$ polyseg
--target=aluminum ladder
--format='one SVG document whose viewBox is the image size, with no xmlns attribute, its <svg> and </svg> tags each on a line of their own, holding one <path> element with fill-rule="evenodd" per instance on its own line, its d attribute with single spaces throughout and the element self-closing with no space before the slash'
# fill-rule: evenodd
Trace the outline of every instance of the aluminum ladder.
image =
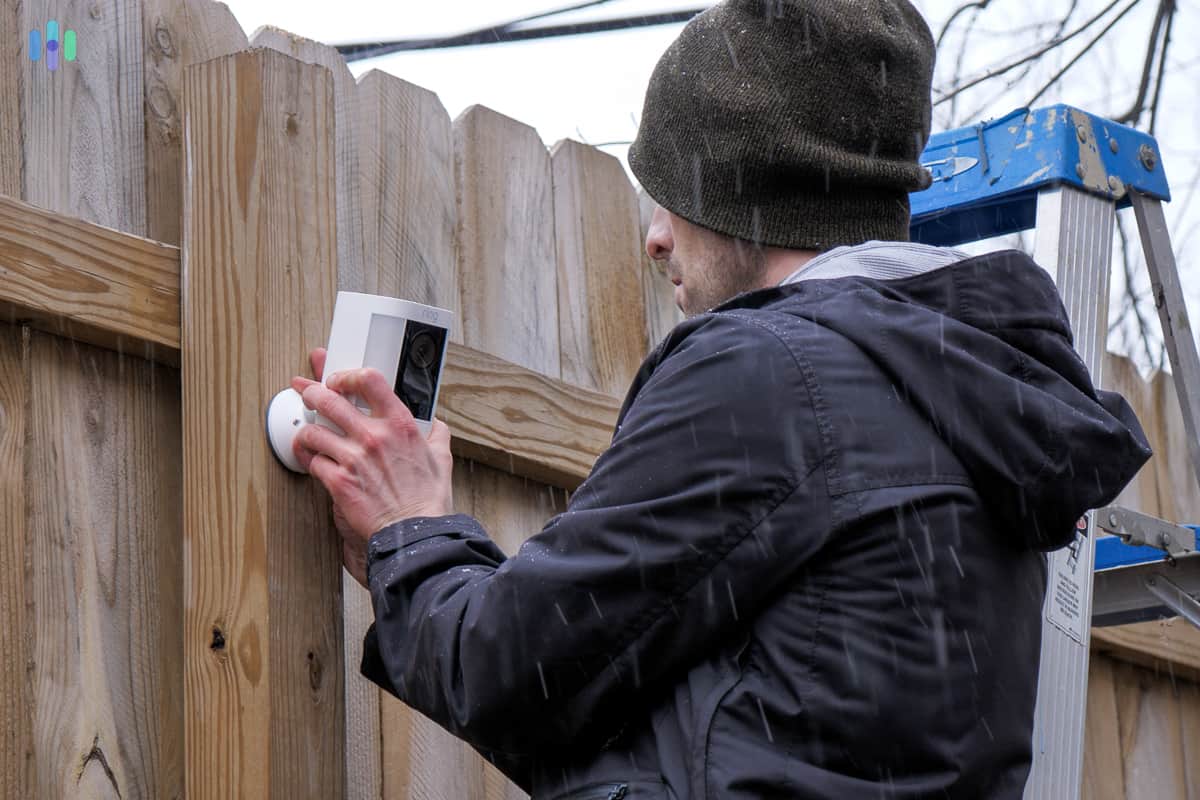
<svg viewBox="0 0 1200 800">
<path fill-rule="evenodd" d="M 1171 198 L 1156 141 L 1146 134 L 1063 104 L 1034 110 L 1020 109 L 1000 119 L 933 135 L 921 159 L 934 177 L 930 188 L 912 194 L 912 241 L 949 246 L 1035 228 L 1034 259 L 1053 274 L 1072 322 L 1076 347 L 1098 386 L 1103 384 L 1102 365 L 1106 346 L 1113 229 L 1117 209 L 1133 206 L 1185 424 L 1194 475 L 1200 480 L 1200 366 L 1161 205 Z M 1033 762 L 1024 797 L 1039 800 L 1072 800 L 1080 796 L 1091 626 L 1181 615 L 1200 626 L 1200 559 L 1196 530 L 1112 506 L 1085 515 L 1070 546 L 1050 553 L 1033 742 Z"/>
</svg>

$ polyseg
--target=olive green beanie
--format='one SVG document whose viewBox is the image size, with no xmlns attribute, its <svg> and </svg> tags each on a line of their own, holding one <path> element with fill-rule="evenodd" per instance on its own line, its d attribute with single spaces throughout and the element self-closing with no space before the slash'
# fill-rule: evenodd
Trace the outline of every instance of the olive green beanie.
<svg viewBox="0 0 1200 800">
<path fill-rule="evenodd" d="M 648 86 L 638 135 L 629 152 L 630 166 L 648 194 L 666 209 L 705 228 L 768 246 L 821 251 L 871 240 L 907 240 L 910 214 L 908 192 L 929 186 L 930 177 L 917 161 L 929 136 L 934 42 L 925 21 L 907 0 L 726 0 L 694 18 L 658 62 Z"/>
</svg>

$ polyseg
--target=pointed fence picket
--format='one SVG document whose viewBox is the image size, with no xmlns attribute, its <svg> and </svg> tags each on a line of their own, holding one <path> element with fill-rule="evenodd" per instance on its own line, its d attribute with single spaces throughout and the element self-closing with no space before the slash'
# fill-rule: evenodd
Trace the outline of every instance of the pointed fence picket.
<svg viewBox="0 0 1200 800">
<path fill-rule="evenodd" d="M 79 35 L 81 57 L 55 74 L 33 68 L 21 44 L 0 51 L 0 399 L 0 797 L 174 797 L 519 798 L 525 795 L 475 752 L 357 675 L 362 633 L 371 620 L 370 597 L 340 571 L 323 491 L 274 463 L 261 431 L 261 409 L 324 339 L 337 288 L 390 294 L 453 309 L 457 315 L 441 410 L 455 431 L 455 507 L 476 516 L 510 555 L 561 510 L 610 433 L 614 411 L 640 361 L 679 321 L 670 285 L 641 248 L 653 202 L 633 189 L 618 161 L 578 141 L 547 148 L 532 128 L 485 107 L 472 107 L 452 121 L 433 92 L 372 71 L 355 80 L 334 49 L 268 26 L 248 38 L 223 4 L 209 0 L 112 0 L 66 21 Z M 1200 780 L 1192 754 L 1200 744 L 1200 635 L 1167 620 L 1094 632 L 1084 797 L 1191 797 Z M 1173 384 L 1160 375 L 1147 382 L 1124 360 L 1110 357 L 1104 373 L 1130 399 L 1158 453 L 1120 502 L 1169 519 L 1200 519 L 1200 497 L 1188 474 Z M 0 39 L 15 43 L 61 10 L 49 0 L 0 7 Z"/>
</svg>

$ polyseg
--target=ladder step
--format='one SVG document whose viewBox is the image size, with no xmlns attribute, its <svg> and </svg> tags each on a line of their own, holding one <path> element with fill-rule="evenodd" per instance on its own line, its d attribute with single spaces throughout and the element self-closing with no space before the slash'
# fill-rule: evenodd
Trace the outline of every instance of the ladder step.
<svg viewBox="0 0 1200 800">
<path fill-rule="evenodd" d="M 1129 206 L 1128 190 L 1132 188 L 1163 201 L 1171 199 L 1156 140 L 1147 134 L 1064 104 L 1029 111 L 1022 108 L 994 121 L 934 134 L 921 157 L 922 164 L 934 174 L 932 187 L 910 195 L 912 210 L 911 239 L 918 242 L 949 246 L 1033 228 L 1035 224 L 1037 193 L 1051 185 L 1070 185 L 1115 200 L 1118 207 Z"/>
<path fill-rule="evenodd" d="M 1092 612 L 1092 625 L 1099 627 L 1131 623 L 1177 616 L 1181 612 L 1164 604 L 1146 585 L 1147 580 L 1159 577 L 1165 578 L 1193 597 L 1200 598 L 1200 526 L 1188 525 L 1196 539 L 1196 551 L 1170 559 L 1163 550 L 1154 547 L 1129 545 L 1116 536 L 1099 537 L 1096 541 L 1094 594 Z"/>
</svg>

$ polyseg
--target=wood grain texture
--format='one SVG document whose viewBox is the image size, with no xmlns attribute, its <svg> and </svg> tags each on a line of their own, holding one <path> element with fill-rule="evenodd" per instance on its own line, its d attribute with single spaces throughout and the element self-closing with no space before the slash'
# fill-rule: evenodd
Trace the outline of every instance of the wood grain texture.
<svg viewBox="0 0 1200 800">
<path fill-rule="evenodd" d="M 455 454 L 541 482 L 572 490 L 587 476 L 596 458 L 609 446 L 621 402 L 613 396 L 571 386 L 470 348 L 450 344 L 443 374 L 438 416 L 448 424 L 454 434 L 452 444 Z"/>
<path fill-rule="evenodd" d="M 184 67 L 247 48 L 246 35 L 226 5 L 214 0 L 142 0 L 143 8 L 145 119 L 145 192 L 147 207 L 147 236 L 161 242 L 178 245 L 181 238 L 183 184 L 182 165 L 183 143 L 182 96 Z"/>
<path fill-rule="evenodd" d="M 1085 800 L 1124 800 L 1124 777 L 1113 671 L 1115 662 L 1105 656 L 1092 654 L 1089 664 L 1088 689 L 1085 734 L 1085 743 L 1081 797 Z"/>
<path fill-rule="evenodd" d="M 36 756 L 35 797 L 180 797 L 183 777 L 182 608 L 180 513 L 181 465 L 168 455 L 178 451 L 180 420 L 178 373 L 174 370 L 43 334 L 33 334 L 29 353 L 30 387 L 27 501 L 32 563 L 30 636 L 34 695 L 33 726 Z"/>
<path fill-rule="evenodd" d="M 160 464 L 163 452 L 178 452 L 178 385 L 146 362 L 36 334 L 30 344 L 30 410 L 26 448 L 31 612 L 34 756 L 32 796 L 179 796 L 182 781 L 181 670 L 176 615 L 180 613 L 178 464 Z M 46 209 L 135 234 L 145 234 L 143 83 L 141 2 L 122 0 L 71 10 L 52 0 L 19 3 L 22 36 L 53 18 L 77 32 L 80 57 L 53 72 L 25 61 L 21 66 L 22 199 Z M 88 313 L 84 292 L 46 304 L 46 315 Z M 43 279 L 41 291 L 77 290 L 91 278 L 68 271 L 64 284 Z M 76 228 L 48 231 L 69 241 Z M 28 241 L 28 249 L 51 249 L 47 241 Z M 87 299 L 110 303 L 97 292 Z"/>
<path fill-rule="evenodd" d="M 470 513 L 480 521 L 491 537 L 508 556 L 514 555 L 526 540 L 543 529 L 552 517 L 565 511 L 568 503 L 568 493 L 564 490 L 467 460 L 467 471 L 462 492 L 456 485 L 455 504 L 469 503 Z"/>
<path fill-rule="evenodd" d="M 482 106 L 471 106 L 454 121 L 458 207 L 459 277 L 464 344 L 552 377 L 560 375 L 558 304 L 556 281 L 554 215 L 550 158 L 535 129 Z"/>
<path fill-rule="evenodd" d="M 623 397 L 646 354 L 647 331 L 641 271 L 643 262 L 637 197 L 619 160 L 597 149 L 571 140 L 561 140 L 551 151 L 558 274 L 558 300 L 562 379 L 568 382 Z"/>
<path fill-rule="evenodd" d="M 374 69 L 360 76 L 357 87 L 359 112 L 357 129 L 366 290 L 439 306 L 456 313 L 449 340 L 459 343 L 463 341 L 455 238 L 458 213 L 455 196 L 454 141 L 450 118 L 434 93 Z"/>
<path fill-rule="evenodd" d="M 32 621 L 29 614 L 30 556 L 26 510 L 26 452 L 27 408 L 29 403 L 28 330 L 0 323 L 0 374 L 6 377 L 0 381 L 0 542 L 0 640 L 5 644 L 0 650 L 0 797 L 31 797 L 34 753 L 30 709 L 34 706 L 30 668 Z"/>
<path fill-rule="evenodd" d="M 22 65 L 25 76 L 23 98 L 23 137 L 24 181 L 23 200 L 141 236 L 146 234 L 146 214 L 144 169 L 143 62 L 141 0 L 113 0 L 81 6 L 78 12 L 62 17 L 60 0 L 24 0 L 18 4 L 22 11 L 22 37 L 54 18 L 76 31 L 79 48 L 77 59 L 54 71 Z"/>
<path fill-rule="evenodd" d="M 359 103 L 355 81 L 344 59 L 334 47 L 296 35 L 273 26 L 262 26 L 251 35 L 251 46 L 267 47 L 286 54 L 302 62 L 323 66 L 329 70 L 333 79 L 335 127 L 335 181 L 337 189 L 336 215 L 337 219 L 337 242 L 338 290 L 367 292 L 363 251 L 362 218 L 360 207 L 358 152 L 356 129 Z"/>
<path fill-rule="evenodd" d="M 186 593 L 185 642 L 188 797 L 335 797 L 344 790 L 340 549 L 331 533 L 327 494 L 313 480 L 289 474 L 272 459 L 263 430 L 263 413 L 270 398 L 306 367 L 308 345 L 325 339 L 331 318 L 336 280 L 333 83 L 327 70 L 266 49 L 253 49 L 188 67 L 185 73 L 185 157 L 188 164 L 183 237 L 184 524 Z"/>
<path fill-rule="evenodd" d="M 449 116 L 433 93 L 381 72 L 371 71 L 360 77 L 357 86 L 358 114 L 356 128 L 366 290 L 447 308 L 456 314 L 451 341 L 462 340 L 455 242 L 457 207 L 455 199 L 453 137 Z M 381 725 L 376 732 L 381 744 L 382 796 L 389 798 L 432 797 L 469 797 L 478 782 L 471 779 L 479 770 L 470 751 L 436 724 L 391 697 L 377 692 Z M 361 633 L 356 631 L 353 642 L 347 618 L 347 647 L 361 651 Z M 440 401 L 444 406 L 447 395 L 443 388 Z M 370 624 L 372 613 L 360 622 Z"/>
<path fill-rule="evenodd" d="M 135 352 L 165 356 L 179 344 L 179 249 L 61 214 L 56 214 L 17 200 L 0 196 L 0 302 L 6 303 L 10 313 L 21 318 L 40 317 L 48 323 L 68 322 L 80 330 L 92 330 L 101 334 L 106 346 L 121 339 Z"/>
<path fill-rule="evenodd" d="M 16 198 L 22 197 L 23 177 L 23 124 L 21 107 L 28 62 L 28 31 L 24 30 L 21 3 L 6 2 L 0 5 L 0 195 Z"/>
<path fill-rule="evenodd" d="M 642 248 L 642 277 L 647 325 L 647 351 L 652 350 L 684 317 L 674 300 L 674 288 L 659 262 L 652 260 L 645 252 L 644 243 L 653 212 L 657 204 L 644 190 L 639 190 L 638 195 Z"/>
<path fill-rule="evenodd" d="M 1118 662 L 1114 666 L 1114 673 L 1122 755 L 1124 763 L 1125 797 L 1131 800 L 1186 800 L 1184 764 L 1185 756 L 1180 735 L 1181 721 L 1175 689 L 1169 680 L 1161 679 L 1150 671 L 1134 665 Z"/>
<path fill-rule="evenodd" d="M 1200 751 L 1200 683 L 1188 681 L 1177 684 L 1180 713 L 1182 750 L 1185 755 L 1184 771 L 1185 800 L 1200 800 L 1200 758 L 1196 758 Z"/>
<path fill-rule="evenodd" d="M 8 302 L 16 319 L 31 319 L 36 308 L 44 314 L 43 325 L 67 335 L 173 364 L 179 361 L 179 328 L 170 324 L 171 313 L 178 314 L 179 278 L 178 249 L 0 198 L 0 267 L 6 280 L 0 282 L 0 303 Z M 458 453 L 531 478 L 573 490 L 587 474 L 596 457 L 607 447 L 620 403 L 615 397 L 552 379 L 476 350 L 451 343 L 439 403 L 443 418 L 452 425 Z M 155 319 L 136 315 L 122 303 L 152 308 Z M 385 287 L 394 287 L 400 277 L 388 270 Z M 83 302 L 90 297 L 111 298 L 103 303 Z M 323 341 L 326 331 L 310 341 Z"/>
<path fill-rule="evenodd" d="M 358 99 L 355 82 L 345 61 L 335 48 L 271 26 L 263 26 L 251 35 L 251 45 L 277 50 L 303 62 L 322 66 L 330 70 L 334 85 L 336 214 L 337 220 L 337 290 L 366 292 L 357 141 Z M 347 777 L 344 796 L 349 800 L 364 800 L 382 797 L 382 779 L 379 690 L 359 674 L 363 638 L 374 617 L 369 592 L 343 569 L 342 573 L 343 659 L 347 667 L 344 685 L 345 730 L 344 747 Z"/>
<path fill-rule="evenodd" d="M 1133 624 L 1092 629 L 1092 650 L 1164 673 L 1168 672 L 1185 679 L 1200 682 L 1200 631 L 1183 619 L 1179 617 Z"/>
</svg>

